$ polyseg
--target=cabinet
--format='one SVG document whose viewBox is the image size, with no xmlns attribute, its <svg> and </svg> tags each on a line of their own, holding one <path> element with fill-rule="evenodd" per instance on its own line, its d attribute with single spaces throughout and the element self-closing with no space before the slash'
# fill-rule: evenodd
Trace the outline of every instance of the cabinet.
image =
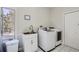
<svg viewBox="0 0 79 59">
<path fill-rule="evenodd" d="M 37 50 L 38 48 L 38 43 L 37 38 L 37 34 L 24 34 L 22 35 L 23 39 L 24 52 L 33 52 Z"/>
</svg>

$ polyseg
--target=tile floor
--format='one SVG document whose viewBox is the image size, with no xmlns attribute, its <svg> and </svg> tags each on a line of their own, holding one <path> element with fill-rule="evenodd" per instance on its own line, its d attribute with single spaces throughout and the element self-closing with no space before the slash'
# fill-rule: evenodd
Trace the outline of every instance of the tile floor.
<svg viewBox="0 0 79 59">
<path fill-rule="evenodd" d="M 79 52 L 79 50 L 77 50 L 73 48 L 69 47 L 65 45 L 61 45 L 59 46 L 52 51 L 50 52 Z M 38 52 L 43 52 L 39 47 Z"/>
</svg>

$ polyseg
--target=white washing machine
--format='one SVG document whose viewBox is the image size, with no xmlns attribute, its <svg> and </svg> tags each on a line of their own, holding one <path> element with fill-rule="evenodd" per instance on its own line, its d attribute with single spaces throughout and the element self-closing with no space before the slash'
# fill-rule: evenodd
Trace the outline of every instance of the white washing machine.
<svg viewBox="0 0 79 59">
<path fill-rule="evenodd" d="M 57 35 L 56 31 L 52 30 L 54 31 L 50 30 L 52 31 L 45 31 L 41 29 L 39 29 L 39 47 L 44 51 L 49 51 L 54 48 L 55 48 L 56 44 Z"/>
<path fill-rule="evenodd" d="M 50 51 L 55 48 L 55 47 L 61 43 L 60 41 L 61 37 L 60 39 L 60 33 L 61 31 L 57 29 L 51 29 L 48 31 L 42 30 L 44 29 L 39 29 L 38 33 L 39 31 L 39 47 L 44 51 Z"/>
</svg>

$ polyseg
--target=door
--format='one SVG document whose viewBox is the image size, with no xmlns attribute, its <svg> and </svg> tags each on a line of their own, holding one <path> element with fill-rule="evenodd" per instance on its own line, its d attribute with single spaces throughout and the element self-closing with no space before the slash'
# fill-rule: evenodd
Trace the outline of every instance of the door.
<svg viewBox="0 0 79 59">
<path fill-rule="evenodd" d="M 65 14 L 65 44 L 74 48 L 79 49 L 79 11 L 75 12 L 73 12 L 71 13 Z"/>
</svg>

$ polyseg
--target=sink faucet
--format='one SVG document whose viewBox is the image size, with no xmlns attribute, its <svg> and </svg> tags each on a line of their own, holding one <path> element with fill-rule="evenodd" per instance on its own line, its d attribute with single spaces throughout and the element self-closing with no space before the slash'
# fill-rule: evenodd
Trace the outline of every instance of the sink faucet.
<svg viewBox="0 0 79 59">
<path fill-rule="evenodd" d="M 29 30 L 30 28 L 31 32 L 35 32 L 33 30 L 33 25 L 30 25 Z"/>
</svg>

